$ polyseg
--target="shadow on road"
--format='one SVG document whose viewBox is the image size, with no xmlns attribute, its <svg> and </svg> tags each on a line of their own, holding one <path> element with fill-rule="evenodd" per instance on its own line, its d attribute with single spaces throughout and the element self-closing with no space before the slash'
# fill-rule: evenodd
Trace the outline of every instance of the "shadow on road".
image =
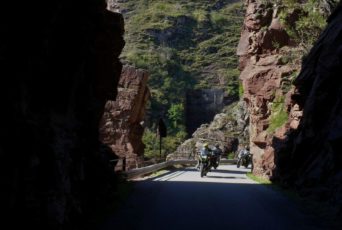
<svg viewBox="0 0 342 230">
<path fill-rule="evenodd" d="M 149 181 L 143 181 L 135 182 L 133 192 L 123 207 L 108 220 L 105 224 L 98 228 L 99 230 L 119 229 L 136 230 L 157 230 L 161 229 L 165 230 L 214 229 L 251 229 L 303 230 L 334 229 L 334 227 L 328 226 L 315 216 L 309 213 L 298 204 L 286 197 L 280 193 L 259 184 L 210 183 L 194 182 L 172 181 Z"/>
</svg>

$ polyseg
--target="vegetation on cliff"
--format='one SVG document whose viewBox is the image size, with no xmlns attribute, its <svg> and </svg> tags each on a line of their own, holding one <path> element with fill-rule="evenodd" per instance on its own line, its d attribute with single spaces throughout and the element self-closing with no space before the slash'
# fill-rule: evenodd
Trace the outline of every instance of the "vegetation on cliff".
<svg viewBox="0 0 342 230">
<path fill-rule="evenodd" d="M 267 7 L 277 7 L 280 13 L 279 17 L 284 25 L 288 34 L 294 41 L 308 52 L 311 48 L 326 25 L 326 21 L 327 17 L 331 14 L 333 10 L 337 5 L 339 1 L 337 0 L 306 0 L 302 1 L 298 0 L 261 0 Z"/>
<path fill-rule="evenodd" d="M 184 110 L 185 94 L 188 89 L 224 88 L 229 96 L 238 98 L 239 91 L 236 48 L 240 35 L 240 31 L 244 14 L 243 10 L 242 1 L 236 0 L 226 1 L 218 0 L 214 1 L 208 0 L 199 1 L 195 0 L 180 1 L 170 0 L 128 0 L 121 3 L 121 8 L 125 18 L 126 29 L 126 46 L 122 55 L 123 61 L 148 70 L 150 74 L 149 86 L 151 90 L 151 102 L 148 114 L 148 125 L 150 129 L 146 133 L 144 140 L 146 147 L 146 155 L 150 156 L 159 154 L 158 148 L 148 143 L 156 143 L 156 137 L 152 134 L 155 129 L 154 124 L 160 116 L 164 117 L 169 128 L 169 136 L 164 143 L 169 152 L 173 151 L 186 136 L 184 122 Z"/>
<path fill-rule="evenodd" d="M 312 46 L 326 25 L 326 20 L 329 15 L 338 2 L 337 0 L 310 0 L 304 1 L 286 0 L 282 0 L 282 4 L 281 6 L 282 10 L 280 15 L 283 21 L 286 26 L 288 34 L 292 37 L 301 45 L 307 50 L 311 49 Z"/>
<path fill-rule="evenodd" d="M 275 97 L 274 97 L 270 111 L 271 115 L 269 121 L 269 126 L 267 130 L 270 133 L 274 133 L 276 129 L 285 124 L 288 120 L 288 115 L 286 110 L 284 97 L 292 88 L 292 83 L 296 78 L 300 70 L 302 62 L 319 37 L 326 25 L 326 21 L 328 17 L 333 11 L 338 4 L 338 0 L 308 0 L 304 1 L 294 0 L 261 0 L 260 8 L 272 10 L 272 12 L 277 12 L 277 16 L 280 20 L 290 40 L 289 44 L 283 46 L 275 40 L 278 38 L 276 36 L 272 42 L 273 47 L 280 56 L 278 64 L 283 66 L 287 66 L 294 70 L 291 74 L 282 78 L 282 82 L 280 90 L 284 96 Z"/>
</svg>

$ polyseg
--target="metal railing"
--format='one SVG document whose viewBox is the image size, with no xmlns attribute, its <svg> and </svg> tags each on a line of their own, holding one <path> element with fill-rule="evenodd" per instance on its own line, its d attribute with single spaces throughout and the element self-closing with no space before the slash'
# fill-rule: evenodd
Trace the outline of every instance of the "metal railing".
<svg viewBox="0 0 342 230">
<path fill-rule="evenodd" d="M 176 160 L 168 161 L 140 168 L 132 169 L 133 170 L 123 171 L 122 174 L 128 179 L 132 179 L 138 177 L 155 172 L 168 167 L 170 166 L 179 165 L 195 165 L 197 162 L 197 160 L 193 160 L 185 159 L 184 160 L 180 159 L 181 160 Z M 232 164 L 236 164 L 237 160 L 235 159 L 221 159 L 220 163 L 223 164 L 227 163 Z"/>
</svg>

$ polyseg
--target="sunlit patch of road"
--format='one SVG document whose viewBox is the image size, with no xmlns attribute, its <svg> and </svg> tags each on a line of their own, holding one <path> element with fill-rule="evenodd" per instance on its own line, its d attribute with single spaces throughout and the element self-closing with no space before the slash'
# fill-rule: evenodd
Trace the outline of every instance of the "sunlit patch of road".
<svg viewBox="0 0 342 230">
<path fill-rule="evenodd" d="M 169 173 L 165 175 L 160 176 L 151 180 L 156 181 L 166 181 L 201 182 L 224 183 L 229 183 L 250 184 L 254 184 L 255 182 L 246 177 L 246 173 L 252 170 L 249 168 L 237 168 L 236 165 L 221 165 L 216 169 L 212 169 L 207 175 L 202 178 L 200 176 L 200 172 L 194 167 L 187 168 L 181 171 L 177 171 Z"/>
</svg>

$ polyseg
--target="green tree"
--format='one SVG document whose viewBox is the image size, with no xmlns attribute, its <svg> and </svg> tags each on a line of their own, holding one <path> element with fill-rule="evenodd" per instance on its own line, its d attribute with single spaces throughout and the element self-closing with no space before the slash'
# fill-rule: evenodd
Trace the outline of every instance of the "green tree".
<svg viewBox="0 0 342 230">
<path fill-rule="evenodd" d="M 177 128 L 179 123 L 180 124 L 183 120 L 184 108 L 183 104 L 180 103 L 176 104 L 171 104 L 171 106 L 168 111 L 168 117 L 170 121 L 171 121 L 174 128 Z"/>
</svg>

